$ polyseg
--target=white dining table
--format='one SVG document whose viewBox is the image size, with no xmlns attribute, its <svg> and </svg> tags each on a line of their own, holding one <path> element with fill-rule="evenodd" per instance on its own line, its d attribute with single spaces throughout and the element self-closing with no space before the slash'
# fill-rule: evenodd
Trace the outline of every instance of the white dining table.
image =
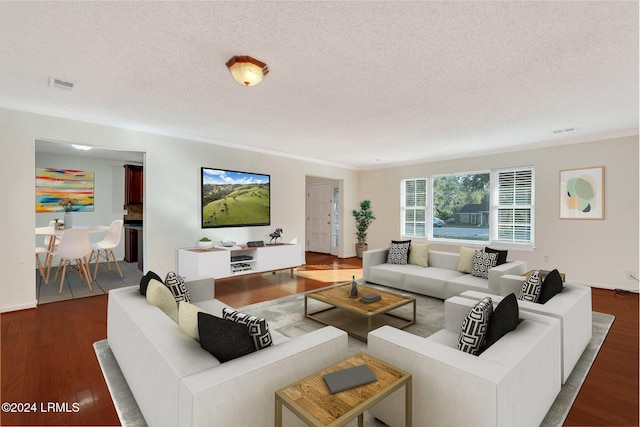
<svg viewBox="0 0 640 427">
<path fill-rule="evenodd" d="M 49 243 L 45 260 L 45 266 L 47 269 L 46 281 L 48 281 L 49 273 L 52 261 L 56 239 L 62 238 L 64 235 L 65 229 L 59 229 L 53 226 L 45 226 L 41 227 L 35 227 L 35 236 L 50 236 Z M 89 229 L 89 234 L 104 233 L 111 227 L 104 225 L 78 226 L 71 227 L 77 229 Z"/>
</svg>

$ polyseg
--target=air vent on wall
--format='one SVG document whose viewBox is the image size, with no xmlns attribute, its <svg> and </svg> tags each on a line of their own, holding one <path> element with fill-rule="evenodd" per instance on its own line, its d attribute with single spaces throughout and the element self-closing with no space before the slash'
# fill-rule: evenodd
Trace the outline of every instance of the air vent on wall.
<svg viewBox="0 0 640 427">
<path fill-rule="evenodd" d="M 558 129 L 551 131 L 555 134 L 560 134 L 564 133 L 573 132 L 577 130 L 577 127 L 572 127 L 570 128 Z"/>
<path fill-rule="evenodd" d="M 49 86 L 68 90 L 72 90 L 74 86 L 74 83 L 62 80 L 62 79 L 55 78 L 53 77 L 49 77 Z"/>
</svg>

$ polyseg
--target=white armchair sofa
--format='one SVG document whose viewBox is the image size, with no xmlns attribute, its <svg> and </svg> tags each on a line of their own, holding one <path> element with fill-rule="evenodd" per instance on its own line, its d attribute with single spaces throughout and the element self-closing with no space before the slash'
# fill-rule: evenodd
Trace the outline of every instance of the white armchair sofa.
<svg viewBox="0 0 640 427">
<path fill-rule="evenodd" d="M 272 330 L 273 346 L 221 364 L 215 357 L 201 348 L 199 343 L 182 332 L 177 324 L 155 306 L 148 304 L 136 286 L 109 291 L 107 341 L 149 427 L 202 426 L 269 427 L 274 424 L 275 391 L 320 369 L 347 357 L 347 333 L 332 327 L 327 327 L 290 339 Z M 213 298 L 213 280 L 209 289 L 193 288 L 189 286 L 193 303 L 210 313 L 221 317 L 222 308 L 228 306 Z M 285 410 L 287 425 L 302 425 L 294 415 Z"/>
<path fill-rule="evenodd" d="M 520 312 L 521 321 L 515 330 L 507 334 L 477 357 L 457 349 L 457 341 L 463 319 L 476 302 L 469 299 L 454 297 L 445 301 L 445 328 L 425 339 L 388 326 L 371 331 L 368 336 L 368 353 L 411 373 L 413 377 L 413 423 L 418 426 L 451 427 L 467 426 L 482 427 L 538 427 L 560 391 L 560 326 L 557 319 L 528 312 Z M 404 392 L 396 392 L 372 408 L 373 415 L 391 427 L 404 426 Z"/>
<path fill-rule="evenodd" d="M 592 337 L 592 309 L 591 288 L 577 284 L 565 283 L 562 292 L 556 295 L 544 304 L 540 304 L 527 301 L 518 301 L 520 310 L 553 317 L 559 320 L 561 325 L 561 336 L 562 342 L 561 351 L 562 369 L 561 376 L 563 385 L 567 380 Z M 517 296 L 522 285 L 526 278 L 522 276 L 506 275 L 501 279 L 505 288 L 518 289 L 514 291 Z M 460 296 L 478 301 L 488 294 L 474 291 L 466 291 Z M 500 302 L 502 297 L 490 295 L 494 302 Z"/>
<path fill-rule="evenodd" d="M 526 261 L 511 261 L 491 268 L 488 273 L 488 279 L 457 271 L 459 259 L 459 253 L 429 250 L 428 261 L 428 267 L 409 264 L 405 265 L 387 264 L 388 248 L 367 251 L 363 252 L 363 277 L 365 281 L 372 283 L 442 299 L 458 295 L 467 290 L 474 290 L 499 295 L 505 295 L 509 293 L 502 293 L 500 279 L 503 275 L 512 274 L 523 274 L 527 268 Z"/>
</svg>

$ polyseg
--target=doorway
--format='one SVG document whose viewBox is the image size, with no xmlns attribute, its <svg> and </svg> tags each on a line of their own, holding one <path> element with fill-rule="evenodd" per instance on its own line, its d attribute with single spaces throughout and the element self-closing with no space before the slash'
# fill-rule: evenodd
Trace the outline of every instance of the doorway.
<svg viewBox="0 0 640 427">
<path fill-rule="evenodd" d="M 306 209 L 307 213 L 306 230 L 306 251 L 334 255 L 338 255 L 338 250 L 340 242 L 339 236 L 340 224 L 340 188 L 339 181 L 328 181 L 325 179 L 307 177 L 307 190 Z"/>
<path fill-rule="evenodd" d="M 108 225 L 115 219 L 125 219 L 125 213 L 123 208 L 125 188 L 125 164 L 136 164 L 144 167 L 145 159 L 145 152 L 125 151 L 92 145 L 90 150 L 75 148 L 71 142 L 37 139 L 34 142 L 34 160 L 36 168 L 51 168 L 74 169 L 89 171 L 93 172 L 93 184 L 95 195 L 95 203 L 92 211 L 74 213 L 74 225 L 81 226 L 89 226 Z M 41 227 L 48 226 L 50 222 L 61 214 L 56 212 L 40 212 L 35 215 L 35 227 Z M 114 250 L 116 257 L 119 261 L 125 257 L 124 238 L 121 242 Z M 43 236 L 35 236 L 35 246 L 43 246 Z M 105 236 L 98 233 L 92 241 L 99 240 Z M 36 286 L 36 299 L 40 300 L 38 292 L 38 286 Z M 66 286 L 63 294 L 68 291 Z M 66 283 L 72 283 L 65 278 Z"/>
</svg>

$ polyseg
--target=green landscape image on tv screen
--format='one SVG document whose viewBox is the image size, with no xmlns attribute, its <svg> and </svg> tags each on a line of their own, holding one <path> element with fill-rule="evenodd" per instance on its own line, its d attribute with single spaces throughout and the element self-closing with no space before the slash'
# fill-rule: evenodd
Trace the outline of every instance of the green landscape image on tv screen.
<svg viewBox="0 0 640 427">
<path fill-rule="evenodd" d="M 201 193 L 202 201 L 202 228 L 254 226 L 270 225 L 270 175 L 227 170 L 202 167 L 201 177 L 202 181 Z"/>
</svg>

